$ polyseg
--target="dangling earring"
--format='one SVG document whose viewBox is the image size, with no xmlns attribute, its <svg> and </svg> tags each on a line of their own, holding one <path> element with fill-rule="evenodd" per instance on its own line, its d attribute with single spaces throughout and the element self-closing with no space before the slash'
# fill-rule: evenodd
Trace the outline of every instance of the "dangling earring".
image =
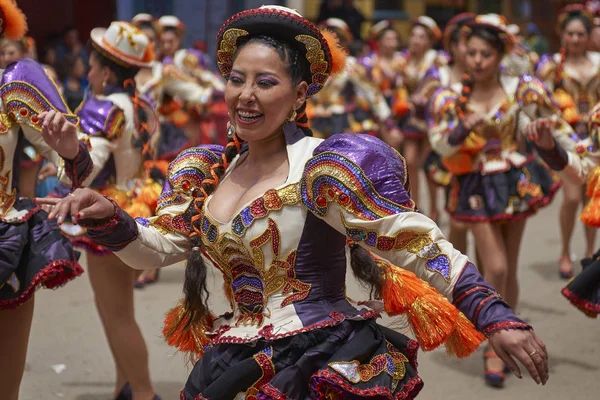
<svg viewBox="0 0 600 400">
<path fill-rule="evenodd" d="M 295 109 L 294 109 L 290 117 L 288 117 L 288 121 L 291 122 L 295 122 L 297 115 L 297 113 Z"/>
<path fill-rule="evenodd" d="M 227 124 L 227 134 L 228 138 L 232 138 L 235 134 L 235 128 L 231 121 L 228 121 Z"/>
<path fill-rule="evenodd" d="M 105 79 L 102 83 L 103 88 L 106 88 L 107 84 L 106 80 Z"/>
</svg>

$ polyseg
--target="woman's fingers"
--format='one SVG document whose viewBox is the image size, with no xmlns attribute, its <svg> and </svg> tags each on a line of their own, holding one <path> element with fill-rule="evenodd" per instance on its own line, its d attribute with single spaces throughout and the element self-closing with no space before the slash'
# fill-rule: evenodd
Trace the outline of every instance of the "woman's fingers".
<svg viewBox="0 0 600 400">
<path fill-rule="evenodd" d="M 34 198 L 33 201 L 40 205 L 51 205 L 53 206 L 59 203 L 62 199 L 56 198 L 47 197 L 43 198 Z"/>
<path fill-rule="evenodd" d="M 64 117 L 61 113 L 56 112 L 50 124 L 51 124 L 51 129 L 55 132 L 60 132 L 62 125 Z"/>
<path fill-rule="evenodd" d="M 520 379 L 522 378 L 522 374 L 518 365 L 511 355 L 502 349 L 496 348 L 494 348 L 495 352 L 517 377 Z"/>
<path fill-rule="evenodd" d="M 520 362 L 527 370 L 534 381 L 538 384 L 542 383 L 542 376 L 544 371 L 541 354 L 537 353 L 534 353 L 534 350 L 526 351 L 524 347 L 516 347 L 512 355 L 516 357 Z"/>
</svg>

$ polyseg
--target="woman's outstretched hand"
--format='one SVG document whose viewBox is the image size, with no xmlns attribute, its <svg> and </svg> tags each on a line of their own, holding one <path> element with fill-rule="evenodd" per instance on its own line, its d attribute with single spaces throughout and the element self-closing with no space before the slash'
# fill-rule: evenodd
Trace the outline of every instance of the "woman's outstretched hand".
<svg viewBox="0 0 600 400">
<path fill-rule="evenodd" d="M 533 380 L 538 384 L 545 384 L 548 379 L 548 354 L 545 345 L 532 330 L 503 330 L 493 334 L 488 340 L 495 352 L 518 377 L 522 377 L 521 372 L 516 362 L 517 359 L 521 364 L 525 366 Z"/>
<path fill-rule="evenodd" d="M 554 139 L 552 133 L 552 123 L 549 119 L 541 118 L 531 122 L 525 127 L 524 132 L 525 136 L 538 147 L 545 150 L 552 150 L 555 145 Z"/>
<path fill-rule="evenodd" d="M 38 198 L 34 201 L 43 206 L 52 206 L 48 219 L 56 219 L 60 226 L 70 214 L 72 223 L 76 224 L 83 219 L 93 219 L 98 220 L 110 218 L 115 214 L 115 207 L 112 202 L 100 194 L 90 189 L 77 189 L 62 199 L 52 198 Z"/>
<path fill-rule="evenodd" d="M 63 158 L 68 160 L 72 160 L 77 156 L 79 149 L 79 140 L 77 134 L 77 127 L 73 124 L 67 121 L 63 114 L 52 109 L 51 111 L 43 112 L 38 115 L 42 126 L 42 135 L 46 143 Z"/>
</svg>

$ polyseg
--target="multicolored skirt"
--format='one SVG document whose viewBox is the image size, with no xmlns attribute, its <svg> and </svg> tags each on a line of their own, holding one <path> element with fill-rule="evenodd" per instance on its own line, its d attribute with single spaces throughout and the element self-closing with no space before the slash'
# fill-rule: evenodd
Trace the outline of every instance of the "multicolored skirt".
<svg viewBox="0 0 600 400">
<path fill-rule="evenodd" d="M 414 399 L 423 387 L 423 382 L 417 374 L 417 360 L 418 343 L 401 334 L 379 325 L 373 320 L 353 321 L 347 320 L 335 326 L 319 329 L 272 341 L 261 341 L 251 344 L 221 344 L 209 347 L 202 358 L 196 363 L 180 396 L 182 400 L 279 399 Z"/>
<path fill-rule="evenodd" d="M 441 187 L 447 187 L 450 183 L 452 179 L 453 174 L 446 169 L 442 162 L 442 158 L 439 154 L 432 150 L 430 151 L 426 160 L 423 166 L 424 171 L 429 182 Z"/>
<path fill-rule="evenodd" d="M 512 221 L 529 217 L 539 209 L 549 204 L 560 187 L 560 180 L 558 176 L 535 159 L 532 159 L 520 167 L 511 167 L 507 171 L 484 175 L 478 172 L 453 176 L 449 185 L 446 190 L 446 209 L 454 219 L 467 222 L 485 222 Z"/>
<path fill-rule="evenodd" d="M 30 210 L 17 224 L 0 221 L 0 309 L 12 309 L 28 301 L 39 287 L 53 289 L 65 284 L 83 273 L 69 239 L 62 234 L 55 220 L 47 219 L 48 213 L 40 210 L 33 201 L 26 199 L 20 199 L 15 203 L 14 208 L 19 211 L 24 210 Z"/>
<path fill-rule="evenodd" d="M 572 279 L 567 286 L 562 289 L 562 294 L 575 306 L 589 317 L 596 318 L 600 312 L 600 250 L 591 258 L 582 260 L 581 264 L 583 268 L 582 272 Z"/>
</svg>

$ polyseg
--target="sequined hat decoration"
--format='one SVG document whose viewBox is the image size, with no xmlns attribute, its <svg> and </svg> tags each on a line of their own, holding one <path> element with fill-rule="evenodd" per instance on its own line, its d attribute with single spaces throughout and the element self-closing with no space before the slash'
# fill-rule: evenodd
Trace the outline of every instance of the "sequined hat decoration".
<svg viewBox="0 0 600 400">
<path fill-rule="evenodd" d="M 300 15 L 297 11 L 281 6 L 261 6 L 263 7 L 242 11 L 229 18 L 223 25 L 217 35 L 217 61 L 219 69 L 223 77 L 228 78 L 233 66 L 233 58 L 237 49 L 238 40 L 242 37 L 251 37 L 261 35 L 272 37 L 286 42 L 300 50 L 300 54 L 305 56 L 310 65 L 310 71 L 303 78 L 308 84 L 307 98 L 313 95 L 322 88 L 329 76 L 343 71 L 345 64 L 345 53 L 339 46 L 334 35 L 327 31 L 321 32 L 316 26 Z"/>
</svg>

